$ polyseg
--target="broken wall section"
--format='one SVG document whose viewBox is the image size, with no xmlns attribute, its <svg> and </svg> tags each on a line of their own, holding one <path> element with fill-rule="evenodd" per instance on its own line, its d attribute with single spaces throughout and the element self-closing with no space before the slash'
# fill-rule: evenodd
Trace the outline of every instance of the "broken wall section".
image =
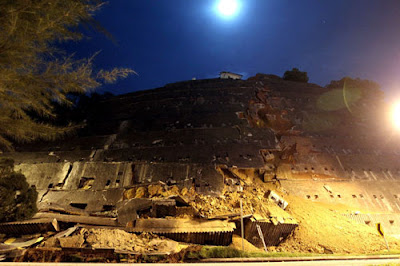
<svg viewBox="0 0 400 266">
<path fill-rule="evenodd" d="M 160 182 L 189 190 L 193 188 L 196 192 L 215 195 L 221 193 L 223 186 L 223 177 L 210 165 L 178 164 L 159 163 L 155 164 L 141 163 L 135 164 L 131 162 L 75 162 L 73 163 L 20 164 L 16 166 L 16 170 L 20 171 L 27 176 L 27 180 L 30 185 L 35 185 L 39 194 L 38 201 L 38 207 L 43 210 L 54 209 L 61 209 L 75 213 L 85 213 L 115 211 L 117 203 L 123 200 L 124 190 L 132 187 Z"/>
<path fill-rule="evenodd" d="M 21 171 L 26 177 L 28 183 L 35 186 L 37 190 L 45 190 L 51 188 L 63 189 L 65 178 L 69 175 L 72 165 L 71 163 L 45 163 L 41 164 L 20 164 L 14 166 L 15 171 Z"/>
<path fill-rule="evenodd" d="M 168 185 L 175 185 L 181 188 L 185 187 L 188 189 L 195 187 L 196 192 L 207 194 L 219 194 L 223 189 L 224 183 L 223 178 L 212 165 L 190 164 L 162 163 L 155 163 L 153 164 L 136 164 L 134 172 L 135 184 L 148 184 L 160 181 Z"/>
</svg>

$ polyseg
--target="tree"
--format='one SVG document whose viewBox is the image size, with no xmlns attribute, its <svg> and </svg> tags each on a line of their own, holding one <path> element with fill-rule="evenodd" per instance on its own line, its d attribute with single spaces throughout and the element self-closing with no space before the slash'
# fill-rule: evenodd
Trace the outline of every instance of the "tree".
<svg viewBox="0 0 400 266">
<path fill-rule="evenodd" d="M 125 78 L 135 71 L 125 68 L 115 68 L 109 71 L 101 70 L 93 71 L 93 57 L 86 59 L 76 59 L 61 49 L 59 44 L 68 41 L 78 41 L 84 37 L 81 31 L 82 25 L 102 30 L 93 18 L 94 14 L 104 3 L 100 0 L 4 0 L 0 4 L 0 25 L 1 29 L 0 42 L 0 147 L 11 150 L 13 142 L 28 142 L 38 139 L 50 140 L 77 130 L 77 125 L 56 126 L 33 117 L 40 117 L 51 120 L 55 116 L 53 103 L 68 105 L 73 104 L 67 96 L 70 93 L 85 93 L 98 87 L 104 83 L 113 83 L 119 78 Z"/>
<path fill-rule="evenodd" d="M 361 91 L 362 97 L 366 98 L 373 97 L 373 98 L 383 100 L 384 96 L 384 92 L 381 89 L 381 87 L 377 82 L 365 79 L 365 80 L 358 78 L 353 79 L 353 78 L 346 76 L 339 80 L 333 80 L 327 85 L 324 87 L 331 89 L 342 89 L 340 90 L 347 89 L 357 89 Z"/>
<path fill-rule="evenodd" d="M 31 218 L 37 211 L 36 201 L 38 195 L 34 187 L 30 187 L 26 180 L 24 174 L 13 172 L 13 163 L 12 159 L 2 158 L 0 160 L 0 222 L 7 222 L 23 220 Z"/>
<path fill-rule="evenodd" d="M 307 72 L 303 72 L 296 68 L 293 68 L 291 71 L 287 70 L 284 74 L 283 79 L 286 80 L 299 82 L 303 82 L 307 83 L 309 79 Z"/>
</svg>

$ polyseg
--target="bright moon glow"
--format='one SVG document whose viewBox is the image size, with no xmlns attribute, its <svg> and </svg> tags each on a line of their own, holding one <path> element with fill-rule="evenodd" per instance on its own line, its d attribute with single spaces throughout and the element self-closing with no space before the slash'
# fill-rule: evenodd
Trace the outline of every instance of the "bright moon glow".
<svg viewBox="0 0 400 266">
<path fill-rule="evenodd" d="M 220 15 L 224 17 L 230 17 L 234 16 L 237 12 L 239 8 L 239 4 L 237 0 L 220 0 L 218 3 L 217 8 Z"/>
<path fill-rule="evenodd" d="M 400 129 L 400 103 L 399 103 L 395 105 L 393 109 L 392 117 L 393 123 L 397 129 Z"/>
</svg>

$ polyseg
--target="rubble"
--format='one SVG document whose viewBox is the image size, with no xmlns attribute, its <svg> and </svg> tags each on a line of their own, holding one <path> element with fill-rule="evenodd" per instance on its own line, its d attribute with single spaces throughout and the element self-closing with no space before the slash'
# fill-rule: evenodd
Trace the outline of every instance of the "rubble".
<svg viewBox="0 0 400 266">
<path fill-rule="evenodd" d="M 139 254 L 156 253 L 165 253 L 167 254 L 179 252 L 185 246 L 180 245 L 179 243 L 172 240 L 149 233 L 143 233 L 138 235 L 117 229 L 97 228 L 82 228 L 72 235 L 60 238 L 52 237 L 47 240 L 40 246 L 50 248 L 50 247 L 73 248 L 82 248 L 105 249 L 111 249 L 123 251 L 127 251 Z"/>
<path fill-rule="evenodd" d="M 266 192 L 265 196 L 269 199 L 273 201 L 280 207 L 284 210 L 285 210 L 288 205 L 288 203 L 284 200 L 279 197 L 274 191 L 273 191 L 270 190 Z"/>
<path fill-rule="evenodd" d="M 40 218 L 27 220 L 19 222 L 15 222 L 3 223 L 0 224 L 0 234 L 17 235 L 25 234 L 26 235 L 38 233 L 43 233 L 49 231 L 59 231 L 58 221 L 54 218 L 50 217 L 46 217 L 44 218 Z"/>
<path fill-rule="evenodd" d="M 327 207 L 307 203 L 305 199 L 300 199 L 282 192 L 275 184 L 262 182 L 258 176 L 246 175 L 239 175 L 245 185 L 241 191 L 227 192 L 217 198 L 196 194 L 191 202 L 180 195 L 175 195 L 162 198 L 160 193 L 157 197 L 142 199 L 135 198 L 124 201 L 129 204 L 136 201 L 141 202 L 145 208 L 154 208 L 153 202 L 171 202 L 177 208 L 178 203 L 184 208 L 190 206 L 198 211 L 192 215 L 181 218 L 170 216 L 163 218 L 136 218 L 133 223 L 127 222 L 126 227 L 115 228 L 116 221 L 108 218 L 93 217 L 48 213 L 43 213 L 38 215 L 56 216 L 62 221 L 86 223 L 101 224 L 105 221 L 112 221 L 111 225 L 105 222 L 106 228 L 97 228 L 89 225 L 70 228 L 55 235 L 47 235 L 44 242 L 40 244 L 38 248 L 69 250 L 78 248 L 82 250 L 105 250 L 110 249 L 131 254 L 167 254 L 176 253 L 186 246 L 177 242 L 229 245 L 236 247 L 241 246 L 241 239 L 232 233 L 240 234 L 240 208 L 237 202 L 241 199 L 245 199 L 244 209 L 245 235 L 245 250 L 259 252 L 262 246 L 255 225 L 260 225 L 269 250 L 274 251 L 323 253 L 376 252 L 385 248 L 378 235 L 370 227 L 349 221 L 346 217 L 334 211 L 329 211 Z M 272 189 L 289 203 L 288 207 L 284 210 L 278 206 L 275 201 L 268 198 Z M 361 239 L 366 235 L 372 240 L 360 246 L 341 246 L 334 241 L 347 241 L 354 244 Z M 391 239 L 390 244 L 394 249 L 400 245 Z M 131 232 L 120 230 L 123 228 Z M 170 195 L 164 191 L 164 195 Z"/>
<path fill-rule="evenodd" d="M 245 239 L 243 239 L 239 236 L 237 235 L 233 235 L 232 242 L 229 246 L 238 250 L 242 250 L 242 239 L 243 241 L 244 247 L 244 251 L 249 252 L 263 252 L 263 249 L 261 249 L 255 246 Z"/>
<path fill-rule="evenodd" d="M 375 227 L 371 227 L 365 224 L 360 224 L 342 215 L 343 211 L 347 210 L 347 206 L 340 204 L 331 204 L 312 202 L 306 200 L 295 196 L 287 196 L 287 199 L 290 203 L 289 213 L 298 221 L 299 225 L 285 242 L 278 246 L 277 251 L 292 252 L 331 253 L 340 254 L 347 253 L 363 254 L 386 251 L 386 247 L 382 238 L 378 233 Z M 389 236 L 387 236 L 391 250 L 400 250 L 400 241 Z"/>
<path fill-rule="evenodd" d="M 42 218 L 50 218 L 55 219 L 60 222 L 69 223 L 76 223 L 97 225 L 112 226 L 118 226 L 117 220 L 114 218 L 97 217 L 91 216 L 87 216 L 69 215 L 53 213 L 42 213 L 40 212 L 35 214 L 33 218 L 39 219 Z"/>
<path fill-rule="evenodd" d="M 260 248 L 264 245 L 260 236 L 262 233 L 266 247 L 277 246 L 281 243 L 286 240 L 289 235 L 298 227 L 298 223 L 293 218 L 291 222 L 289 219 L 283 220 L 279 220 L 276 218 L 266 219 L 258 215 L 254 215 L 244 220 L 244 234 L 246 239 L 251 243 L 256 246 Z"/>
<path fill-rule="evenodd" d="M 252 214 L 256 214 L 266 218 L 266 219 L 275 217 L 281 220 L 287 219 L 292 221 L 292 217 L 281 208 L 276 205 L 275 201 L 268 198 L 268 191 L 272 189 L 277 189 L 276 185 L 272 183 L 269 184 L 263 183 L 254 169 L 240 170 L 242 169 L 230 169 L 230 171 L 234 172 L 239 184 L 243 184 L 243 186 L 236 184 L 237 188 L 232 190 L 232 186 L 229 187 L 229 190 L 225 189 L 224 194 L 218 197 L 214 197 L 197 194 L 195 200 L 190 203 L 202 215 L 210 218 L 230 215 L 234 213 L 240 213 L 240 199 L 243 199 L 243 211 L 244 215 Z"/>
<path fill-rule="evenodd" d="M 234 223 L 223 220 L 190 219 L 184 218 L 163 219 L 157 218 L 151 218 L 147 219 L 141 219 L 137 220 L 135 226 L 131 230 L 134 232 L 147 232 L 154 233 L 158 235 L 162 235 L 177 241 L 206 245 L 204 244 L 220 245 L 225 246 L 231 244 L 233 232 L 236 227 Z"/>
<path fill-rule="evenodd" d="M 39 213 L 31 220 L 16 224 L 0 224 L 0 233 L 41 232 L 46 241 L 39 248 L 31 248 L 44 256 L 53 251 L 88 254 L 114 254 L 118 249 L 130 253 L 165 252 L 177 252 L 177 242 L 154 234 L 170 234 L 177 240 L 191 243 L 237 245 L 240 219 L 240 202 L 242 201 L 246 231 L 245 240 L 248 245 L 260 246 L 255 225 L 260 226 L 271 251 L 334 253 L 364 253 L 382 251 L 385 247 L 373 228 L 362 223 L 375 222 L 366 214 L 361 223 L 351 222 L 344 214 L 364 209 L 368 213 L 381 212 L 371 217 L 377 217 L 395 233 L 399 227 L 392 215 L 400 212 L 399 201 L 398 140 L 388 138 L 383 126 L 374 125 L 375 121 L 381 122 L 375 111 L 379 108 L 379 101 L 359 101 L 359 108 L 364 109 L 363 117 L 352 116 L 346 109 L 330 111 L 318 109 L 330 94 L 330 90 L 314 84 L 301 84 L 284 81 L 277 76 L 259 74 L 248 80 L 235 81 L 214 79 L 174 83 L 158 89 L 117 96 L 101 103 L 99 109 L 104 110 L 105 117 L 92 116 L 87 129 L 92 135 L 78 136 L 67 141 L 33 144 L 17 147 L 18 152 L 1 154 L 16 159 L 16 169 L 25 174 L 29 183 L 36 186 L 39 194 Z M 215 240 L 215 235 L 204 241 L 199 238 L 223 231 L 222 240 Z M 222 225 L 236 222 L 236 230 L 229 226 L 227 231 L 220 230 Z M 55 235 L 55 231 L 69 229 L 72 225 L 77 228 Z M 397 240 L 389 239 L 389 245 L 398 248 Z M 187 236 L 199 229 L 203 235 Z M 50 223 L 55 219 L 59 226 L 58 230 Z M 202 226 L 219 223 L 219 228 Z M 139 236 L 123 230 L 139 233 L 147 231 Z M 33 250 L 32 258 L 40 258 Z M 159 224 L 154 227 L 147 226 L 153 222 Z M 346 204 L 345 210 L 338 203 Z"/>
</svg>

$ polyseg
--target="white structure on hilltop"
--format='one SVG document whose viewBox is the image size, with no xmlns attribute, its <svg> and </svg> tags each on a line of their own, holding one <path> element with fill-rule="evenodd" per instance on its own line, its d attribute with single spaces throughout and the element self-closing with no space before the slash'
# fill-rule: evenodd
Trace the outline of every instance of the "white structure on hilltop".
<svg viewBox="0 0 400 266">
<path fill-rule="evenodd" d="M 222 71 L 224 72 L 220 72 L 220 78 L 223 79 L 241 79 L 242 77 L 242 75 L 229 72 Z"/>
</svg>

